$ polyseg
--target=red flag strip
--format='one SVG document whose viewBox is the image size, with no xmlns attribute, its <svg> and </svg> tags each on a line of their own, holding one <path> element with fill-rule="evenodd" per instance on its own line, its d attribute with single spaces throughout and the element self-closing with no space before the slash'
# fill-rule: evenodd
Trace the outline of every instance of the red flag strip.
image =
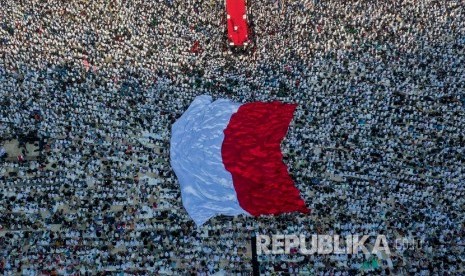
<svg viewBox="0 0 465 276">
<path fill-rule="evenodd" d="M 248 39 L 248 28 L 246 18 L 246 4 L 245 0 L 226 0 L 227 19 L 228 37 L 231 42 L 236 46 L 242 46 Z"/>
<path fill-rule="evenodd" d="M 231 173 L 234 186 L 240 206 L 253 216 L 295 212 L 310 213 L 288 173 L 287 168 L 283 161 L 280 145 L 286 134 L 294 113 L 296 105 L 277 102 L 266 103 L 262 102 L 246 103 L 239 107 L 238 111 L 232 115 L 228 125 L 224 131 L 225 135 L 221 152 L 225 168 Z"/>
</svg>

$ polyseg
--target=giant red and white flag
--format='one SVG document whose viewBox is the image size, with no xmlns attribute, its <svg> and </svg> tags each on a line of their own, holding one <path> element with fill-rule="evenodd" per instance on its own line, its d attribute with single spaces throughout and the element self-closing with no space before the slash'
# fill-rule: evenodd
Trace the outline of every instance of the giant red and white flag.
<svg viewBox="0 0 465 276">
<path fill-rule="evenodd" d="M 173 124 L 170 152 L 171 164 L 179 180 L 183 205 L 197 225 L 201 225 L 215 215 L 228 215 L 233 216 L 243 214 L 255 216 L 297 212 L 308 213 L 309 211 L 295 186 L 282 159 L 280 145 L 286 134 L 294 112 L 296 105 L 277 102 L 257 102 L 242 104 L 223 99 L 212 102 L 211 96 L 202 95 L 196 98 L 185 113 Z"/>
</svg>

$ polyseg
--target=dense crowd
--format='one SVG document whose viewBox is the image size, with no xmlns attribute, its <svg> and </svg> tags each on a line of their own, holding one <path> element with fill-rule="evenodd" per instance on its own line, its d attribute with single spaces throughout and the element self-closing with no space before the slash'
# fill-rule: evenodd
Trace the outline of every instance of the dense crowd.
<svg viewBox="0 0 465 276">
<path fill-rule="evenodd" d="M 399 237 L 412 237 L 423 242 L 414 249 L 397 248 L 391 242 L 391 256 L 363 255 L 282 255 L 260 256 L 260 273 L 347 275 L 372 272 L 396 275 L 440 275 L 465 273 L 465 184 L 465 113 L 465 3 L 460 0 L 375 1 L 257 0 L 248 2 L 251 44 L 244 50 L 229 49 L 226 37 L 226 16 L 223 1 L 140 0 L 106 1 L 0 0 L 0 275 L 83 275 L 106 272 L 148 275 L 225 274 L 246 274 L 252 272 L 250 237 L 259 234 L 284 233 L 307 234 L 384 234 L 392 242 Z M 169 165 L 170 127 L 195 97 L 201 93 L 242 102 L 277 100 L 299 104 L 283 146 L 285 161 L 306 203 L 312 211 L 311 215 L 290 214 L 273 217 L 218 217 L 197 229 L 182 207 L 178 182 Z"/>
</svg>

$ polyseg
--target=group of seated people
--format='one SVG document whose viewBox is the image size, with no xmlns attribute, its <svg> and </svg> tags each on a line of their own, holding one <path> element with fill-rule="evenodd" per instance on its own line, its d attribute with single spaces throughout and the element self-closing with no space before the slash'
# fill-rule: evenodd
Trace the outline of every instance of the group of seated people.
<svg viewBox="0 0 465 276">
<path fill-rule="evenodd" d="M 238 53 L 227 46 L 225 9 L 223 1 L 160 0 L 104 1 L 3 0 L 0 11 L 0 275 L 102 275 L 106 272 L 117 274 L 160 275 L 211 274 L 240 275 L 252 273 L 251 236 L 265 234 L 384 234 L 390 242 L 399 237 L 411 237 L 423 241 L 422 248 L 399 250 L 391 246 L 391 256 L 341 255 L 260 255 L 258 261 L 261 275 L 350 275 L 368 273 L 391 275 L 464 274 L 465 129 L 465 68 L 465 10 L 461 0 L 377 1 L 304 0 L 300 1 L 248 1 L 249 23 L 254 34 L 247 48 Z M 214 217 L 202 227 L 196 227 L 182 207 L 179 183 L 169 164 L 170 128 L 197 95 L 201 93 L 240 102 L 276 100 L 299 104 L 282 147 L 286 165 L 311 213 L 260 217 Z M 199 51 L 189 51 L 195 43 Z"/>
</svg>

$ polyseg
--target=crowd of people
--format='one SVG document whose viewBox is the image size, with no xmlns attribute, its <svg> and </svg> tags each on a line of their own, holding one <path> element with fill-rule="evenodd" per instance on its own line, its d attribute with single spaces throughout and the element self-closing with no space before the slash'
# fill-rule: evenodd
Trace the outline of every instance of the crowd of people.
<svg viewBox="0 0 465 276">
<path fill-rule="evenodd" d="M 391 243 L 391 255 L 310 255 L 290 254 L 258 256 L 261 275 L 350 275 L 374 272 L 386 275 L 448 275 L 465 273 L 465 165 L 465 4 L 460 0 L 345 1 L 335 0 L 255 0 L 248 3 L 251 44 L 244 50 L 230 49 L 226 34 L 226 15 L 223 1 L 139 0 L 80 0 L 64 1 L 42 0 L 1 0 L 0 12 L 0 275 L 93 275 L 101 273 L 155 275 L 215 274 L 240 275 L 252 273 L 251 237 L 260 234 L 384 234 Z M 221 217 L 212 219 L 202 227 L 196 227 L 182 207 L 178 182 L 169 164 L 170 127 L 195 97 L 202 94 L 242 102 L 279 100 L 299 104 L 283 146 L 284 160 L 307 205 L 312 211 L 310 215 L 288 214 L 275 217 Z M 393 243 L 398 237 L 408 237 L 422 242 L 414 248 Z"/>
</svg>

